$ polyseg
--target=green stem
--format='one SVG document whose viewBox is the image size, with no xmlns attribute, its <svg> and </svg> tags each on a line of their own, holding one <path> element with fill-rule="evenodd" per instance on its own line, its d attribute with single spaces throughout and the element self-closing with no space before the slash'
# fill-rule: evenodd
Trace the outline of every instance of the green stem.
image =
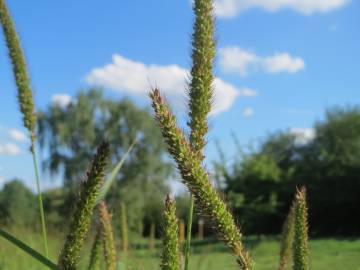
<svg viewBox="0 0 360 270">
<path fill-rule="evenodd" d="M 38 197 L 38 207 L 39 205 L 41 223 L 43 240 L 45 255 L 48 259 L 49 255 L 48 249 L 47 234 L 46 229 L 45 216 L 43 206 L 42 196 L 41 191 L 40 184 L 40 180 L 38 168 L 36 152 L 34 143 L 32 143 L 31 150 L 32 155 L 33 159 L 34 168 L 36 180 L 36 184 Z"/>
<path fill-rule="evenodd" d="M 192 232 L 191 234 L 192 228 L 193 211 L 194 205 L 194 198 L 191 194 L 190 196 L 191 196 L 190 200 L 190 204 L 188 216 L 187 232 L 187 236 L 185 248 L 185 261 L 184 270 L 188 270 L 189 269 L 188 265 L 189 265 L 190 252 L 191 242 L 191 238 Z"/>
</svg>

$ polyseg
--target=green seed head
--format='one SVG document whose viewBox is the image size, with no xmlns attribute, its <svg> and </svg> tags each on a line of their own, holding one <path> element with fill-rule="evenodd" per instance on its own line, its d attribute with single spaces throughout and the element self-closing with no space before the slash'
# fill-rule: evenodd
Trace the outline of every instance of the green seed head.
<svg viewBox="0 0 360 270">
<path fill-rule="evenodd" d="M 308 234 L 307 211 L 306 194 L 306 190 L 303 186 L 301 189 L 297 190 L 295 197 L 294 220 L 294 231 L 293 254 L 294 263 L 293 270 L 309 270 L 309 257 Z"/>
<path fill-rule="evenodd" d="M 101 227 L 102 226 L 98 225 L 94 241 L 91 251 L 89 265 L 88 270 L 100 270 L 100 262 L 101 246 L 102 236 L 101 231 Z"/>
<path fill-rule="evenodd" d="M 100 220 L 102 227 L 102 234 L 105 259 L 107 267 L 107 270 L 116 270 L 116 255 L 112 225 L 112 219 L 105 202 L 101 202 L 99 206 Z"/>
<path fill-rule="evenodd" d="M 211 109 L 211 102 L 213 94 L 212 84 L 214 79 L 213 72 L 213 63 L 215 55 L 214 27 L 213 8 L 213 0 L 195 0 L 193 8 L 195 15 L 194 29 L 192 37 L 192 58 L 191 81 L 189 85 L 189 117 L 190 119 L 188 124 L 191 130 L 190 139 L 192 149 L 200 155 L 203 159 L 202 151 L 206 143 L 204 137 L 208 131 L 207 116 Z"/>
<path fill-rule="evenodd" d="M 294 238 L 294 203 L 291 207 L 289 212 L 284 223 L 283 228 L 281 240 L 280 257 L 279 270 L 285 270 L 286 265 L 291 257 L 293 240 Z"/>
<path fill-rule="evenodd" d="M 156 120 L 158 121 L 161 131 L 167 145 L 168 150 L 176 162 L 184 182 L 194 196 L 197 204 L 204 215 L 208 217 L 219 237 L 230 247 L 237 257 L 240 268 L 244 270 L 252 269 L 252 262 L 241 241 L 241 234 L 230 211 L 214 187 L 210 183 L 208 174 L 202 165 L 202 160 L 197 153 L 193 152 L 182 131 L 177 126 L 175 117 L 171 112 L 167 104 L 161 96 L 159 90 L 155 89 L 150 94 L 152 101 L 152 107 L 154 108 Z"/>
<path fill-rule="evenodd" d="M 178 231 L 179 233 L 178 226 L 178 221 L 176 215 L 176 208 L 175 203 L 168 195 L 165 202 L 165 209 L 163 215 L 163 243 L 161 261 L 161 270 L 180 270 L 180 266 L 179 257 L 180 253 L 179 250 Z"/>
<path fill-rule="evenodd" d="M 89 228 L 94 207 L 96 203 L 96 199 L 102 186 L 110 151 L 109 144 L 104 141 L 99 147 L 95 156 L 90 170 L 87 175 L 87 180 L 82 183 L 82 187 L 78 201 L 76 210 L 70 227 L 70 231 L 67 237 L 59 258 L 59 263 L 60 269 L 67 270 L 75 270 L 80 255 L 80 251 L 83 245 L 84 240 Z"/>
<path fill-rule="evenodd" d="M 23 116 L 23 123 L 25 127 L 29 130 L 32 143 L 33 145 L 36 138 L 35 132 L 36 128 L 36 116 L 34 106 L 33 96 L 31 88 L 30 79 L 28 73 L 25 59 L 24 54 L 21 47 L 19 38 L 16 32 L 15 27 L 10 14 L 5 3 L 5 0 L 0 0 L 0 19 L 5 37 L 7 46 L 9 51 L 9 56 L 11 60 L 16 83 L 18 92 L 17 92 L 20 110 Z"/>
</svg>

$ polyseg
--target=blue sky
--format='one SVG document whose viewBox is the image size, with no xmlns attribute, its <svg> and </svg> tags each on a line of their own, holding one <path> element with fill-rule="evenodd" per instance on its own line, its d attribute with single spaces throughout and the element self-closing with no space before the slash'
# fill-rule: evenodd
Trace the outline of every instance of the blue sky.
<svg viewBox="0 0 360 270">
<path fill-rule="evenodd" d="M 243 145 L 256 141 L 277 130 L 288 130 L 307 138 L 314 136 L 311 129 L 315 121 L 322 120 L 325 109 L 335 105 L 352 105 L 360 103 L 360 27 L 360 0 L 345 0 L 216 0 L 218 54 L 216 60 L 215 103 L 210 122 L 209 142 L 208 146 L 209 162 L 216 157 L 214 142 L 218 138 L 229 159 L 235 153 L 231 133 L 235 134 Z M 161 88 L 180 117 L 184 118 L 185 102 L 184 94 L 185 82 L 190 64 L 190 38 L 193 18 L 190 0 L 170 1 L 163 0 L 103 1 L 84 0 L 70 1 L 21 1 L 7 0 L 16 23 L 28 61 L 37 108 L 44 109 L 52 102 L 68 103 L 80 89 L 99 84 L 104 87 L 106 95 L 118 99 L 128 96 L 141 106 L 149 105 L 146 95 L 150 85 L 156 85 Z M 33 175 L 31 158 L 27 150 L 28 143 L 23 135 L 21 116 L 17 109 L 16 94 L 6 49 L 2 40 L 0 46 L 0 79 L 1 83 L 0 130 L 0 185 L 8 179 L 17 176 L 26 180 L 27 185 L 33 187 Z M 43 187 L 53 185 L 48 176 L 43 174 Z"/>
</svg>

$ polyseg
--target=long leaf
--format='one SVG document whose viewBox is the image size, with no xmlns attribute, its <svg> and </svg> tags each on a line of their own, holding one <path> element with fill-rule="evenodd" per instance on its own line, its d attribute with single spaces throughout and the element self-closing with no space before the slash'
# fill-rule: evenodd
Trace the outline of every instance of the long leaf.
<svg viewBox="0 0 360 270">
<path fill-rule="evenodd" d="M 7 240 L 25 252 L 44 265 L 51 269 L 56 270 L 60 270 L 56 264 L 55 264 L 51 261 L 29 246 L 20 240 L 5 231 L 1 229 L 0 230 L 0 236 Z"/>
<path fill-rule="evenodd" d="M 138 140 L 138 137 L 135 138 L 135 139 L 129 147 L 121 159 L 113 169 L 110 175 L 106 181 L 101 189 L 96 203 L 98 204 L 99 203 L 104 199 L 112 184 L 115 181 L 116 177 L 124 163 L 127 158 Z"/>
</svg>

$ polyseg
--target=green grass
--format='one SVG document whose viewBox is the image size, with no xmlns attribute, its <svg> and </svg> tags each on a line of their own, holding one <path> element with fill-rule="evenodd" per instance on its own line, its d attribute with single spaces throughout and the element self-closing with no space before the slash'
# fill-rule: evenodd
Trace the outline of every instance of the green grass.
<svg viewBox="0 0 360 270">
<path fill-rule="evenodd" d="M 311 255 L 311 261 L 312 269 L 321 270 L 360 270 L 360 239 L 318 239 L 310 241 Z M 239 269 L 233 257 L 221 243 L 214 244 L 208 240 L 199 242 L 195 240 L 190 263 L 190 270 L 216 270 L 220 269 L 233 270 Z M 245 242 L 250 246 L 254 258 L 256 270 L 277 270 L 278 262 L 279 244 L 278 240 L 272 237 L 264 237 L 260 238 L 252 237 Z M 4 240 L 0 238 L 0 270 L 16 270 L 20 269 L 35 270 L 47 269 L 20 250 L 8 243 Z M 143 239 L 136 242 L 136 249 L 132 248 L 127 261 L 128 269 L 137 270 L 154 270 L 159 269 L 160 257 L 160 250 L 156 249 L 152 252 L 147 249 L 148 239 Z M 29 244 L 37 250 L 41 251 L 43 247 L 41 239 L 38 233 L 31 233 L 26 230 L 18 230 L 12 232 L 15 236 L 19 237 L 25 242 Z M 62 244 L 62 240 L 63 236 L 56 236 L 54 233 L 49 235 L 49 245 L 50 259 L 57 261 L 57 257 Z M 91 246 L 91 241 L 88 241 L 81 257 L 80 266 L 81 270 L 85 270 L 89 259 L 89 250 Z M 125 270 L 124 265 L 125 257 L 120 252 L 119 257 L 121 262 L 119 270 Z M 158 248 L 161 241 L 157 241 Z"/>
</svg>

